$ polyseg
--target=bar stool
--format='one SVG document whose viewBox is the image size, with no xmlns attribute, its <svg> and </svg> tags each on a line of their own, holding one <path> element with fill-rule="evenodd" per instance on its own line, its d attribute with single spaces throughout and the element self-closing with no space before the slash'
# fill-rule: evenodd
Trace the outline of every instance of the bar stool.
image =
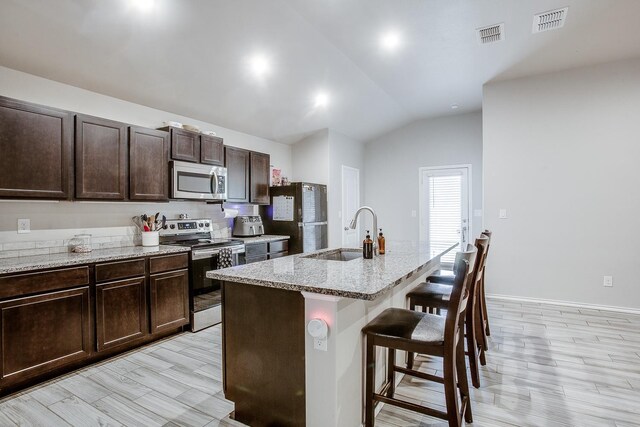
<svg viewBox="0 0 640 427">
<path fill-rule="evenodd" d="M 486 340 L 486 336 L 490 336 L 490 332 L 488 315 L 487 311 L 486 302 L 484 280 L 484 270 L 483 272 L 481 282 L 481 294 L 482 320 L 482 325 L 484 326 L 485 334 L 485 342 Z M 487 248 L 487 255 L 491 240 L 492 232 L 486 229 L 481 233 L 489 238 L 489 242 Z M 485 265 L 486 267 L 486 260 Z"/>
<path fill-rule="evenodd" d="M 472 273 L 472 279 L 468 286 L 470 294 L 466 309 L 464 326 L 466 331 L 467 352 L 473 387 L 480 388 L 479 363 L 486 364 L 486 358 L 484 354 L 484 348 L 481 342 L 483 331 L 481 327 L 481 313 L 479 293 L 481 279 L 483 275 L 488 243 L 488 238 L 484 235 L 476 239 L 475 246 L 469 245 L 467 251 L 459 253 L 474 266 Z M 421 306 L 423 311 L 428 308 L 436 309 L 438 314 L 442 308 L 448 310 L 453 286 L 444 284 L 426 282 L 418 285 L 407 294 L 410 309 L 415 310 L 416 306 Z M 407 367 L 412 368 L 415 354 L 409 352 Z M 473 257 L 469 256 L 469 248 L 474 248 Z"/>
<path fill-rule="evenodd" d="M 463 417 L 467 423 L 473 422 L 465 364 L 463 334 L 464 314 L 470 294 L 468 288 L 471 277 L 468 261 L 457 256 L 454 266 L 455 278 L 451 295 L 449 310 L 446 317 L 404 309 L 388 308 L 363 328 L 366 340 L 365 411 L 365 427 L 374 427 L 374 413 L 376 402 L 382 402 L 427 415 L 447 420 L 450 426 L 461 426 Z M 419 378 L 444 384 L 446 407 L 446 412 L 394 398 L 395 390 L 395 372 L 399 372 Z M 396 354 L 397 350 L 443 357 L 443 378 L 395 365 Z M 387 382 L 380 393 L 375 392 L 375 346 L 388 347 L 387 374 Z"/>
</svg>

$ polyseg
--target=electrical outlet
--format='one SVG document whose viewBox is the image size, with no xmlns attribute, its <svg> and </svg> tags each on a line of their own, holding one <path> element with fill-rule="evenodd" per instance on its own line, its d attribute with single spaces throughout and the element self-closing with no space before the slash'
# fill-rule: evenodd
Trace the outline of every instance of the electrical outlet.
<svg viewBox="0 0 640 427">
<path fill-rule="evenodd" d="M 314 339 L 314 349 L 327 352 L 326 351 L 328 350 L 327 345 L 327 339 Z"/>
<path fill-rule="evenodd" d="M 603 285 L 605 287 L 613 287 L 613 280 L 612 276 L 604 276 Z"/>
<path fill-rule="evenodd" d="M 17 232 L 20 234 L 26 233 L 30 233 L 30 219 L 18 219 L 17 224 Z"/>
</svg>

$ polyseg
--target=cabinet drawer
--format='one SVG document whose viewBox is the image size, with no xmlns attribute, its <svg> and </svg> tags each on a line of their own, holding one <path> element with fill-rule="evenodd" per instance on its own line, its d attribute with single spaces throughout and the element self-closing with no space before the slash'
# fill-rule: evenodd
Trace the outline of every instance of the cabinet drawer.
<svg viewBox="0 0 640 427">
<path fill-rule="evenodd" d="M 269 253 L 274 253 L 279 252 L 288 251 L 289 244 L 288 240 L 282 240 L 280 241 L 270 242 L 269 245 Z"/>
<path fill-rule="evenodd" d="M 288 252 L 287 251 L 283 251 L 285 252 L 271 253 L 268 256 L 269 260 L 270 259 L 278 258 L 288 256 Z"/>
<path fill-rule="evenodd" d="M 150 259 L 150 272 L 151 274 L 180 269 L 187 268 L 188 264 L 188 256 L 185 252 L 184 254 L 171 255 L 156 257 Z"/>
<path fill-rule="evenodd" d="M 141 276 L 145 274 L 145 261 L 142 257 L 141 259 L 130 260 L 118 262 L 99 264 L 95 265 L 95 270 L 96 282 L 102 282 L 112 280 L 122 279 L 137 276 Z"/>
<path fill-rule="evenodd" d="M 245 258 L 253 258 L 262 255 L 266 255 L 268 251 L 266 242 L 262 243 L 257 243 L 247 244 L 245 247 Z"/>
<path fill-rule="evenodd" d="M 0 278 L 0 299 L 35 293 L 62 289 L 77 286 L 89 284 L 89 269 L 86 265 L 82 267 L 38 272 L 34 273 L 7 276 Z"/>
</svg>

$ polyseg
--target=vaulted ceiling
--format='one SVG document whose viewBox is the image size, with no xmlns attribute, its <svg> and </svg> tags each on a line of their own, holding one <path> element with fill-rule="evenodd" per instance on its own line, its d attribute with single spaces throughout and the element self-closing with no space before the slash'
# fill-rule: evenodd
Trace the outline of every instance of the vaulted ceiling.
<svg viewBox="0 0 640 427">
<path fill-rule="evenodd" d="M 0 65 L 122 99 L 290 144 L 319 129 L 328 127 L 362 141 L 415 119 L 478 110 L 481 106 L 483 84 L 492 80 L 516 77 L 640 56 L 640 1 L 634 0 L 162 0 L 0 0 Z M 569 5 L 566 26 L 557 30 L 532 35 L 533 14 Z M 505 40 L 487 45 L 478 44 L 476 28 L 504 22 Z M 381 36 L 394 30 L 398 38 L 397 50 L 385 50 L 380 45 Z M 316 95 L 324 92 L 327 106 L 318 105 Z M 257 55 L 261 61 L 257 75 L 253 60 Z"/>
</svg>

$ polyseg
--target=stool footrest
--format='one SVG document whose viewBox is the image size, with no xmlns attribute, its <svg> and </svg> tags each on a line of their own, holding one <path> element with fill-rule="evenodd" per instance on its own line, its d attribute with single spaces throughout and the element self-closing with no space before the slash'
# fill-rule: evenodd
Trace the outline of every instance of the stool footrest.
<svg viewBox="0 0 640 427">
<path fill-rule="evenodd" d="M 400 366 L 394 366 L 394 371 L 399 372 L 423 379 L 436 382 L 443 384 L 445 380 L 441 377 L 410 369 L 404 368 Z"/>
<path fill-rule="evenodd" d="M 380 395 L 378 394 L 374 394 L 374 399 L 381 402 L 426 415 L 436 417 L 442 419 L 448 419 L 448 413 L 440 411 L 405 401 Z"/>
</svg>

